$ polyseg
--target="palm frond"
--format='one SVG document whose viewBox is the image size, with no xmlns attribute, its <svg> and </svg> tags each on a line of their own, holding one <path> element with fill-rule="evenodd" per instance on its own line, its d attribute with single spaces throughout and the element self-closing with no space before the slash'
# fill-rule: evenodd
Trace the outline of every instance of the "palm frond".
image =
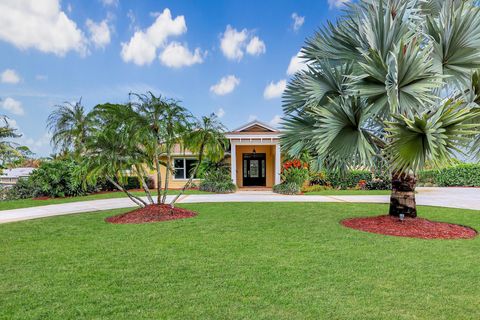
<svg viewBox="0 0 480 320">
<path fill-rule="evenodd" d="M 458 153 L 462 153 L 470 146 L 473 136 L 479 133 L 480 125 L 471 121 L 480 115 L 480 110 L 468 108 L 461 108 L 462 101 L 455 102 L 448 100 L 435 111 L 430 111 L 410 117 L 399 115 L 394 116 L 395 121 L 386 122 L 386 130 L 389 134 L 388 138 L 392 140 L 384 151 L 391 164 L 393 170 L 401 172 L 416 171 L 424 167 L 427 162 L 437 166 L 447 165 Z"/>
</svg>

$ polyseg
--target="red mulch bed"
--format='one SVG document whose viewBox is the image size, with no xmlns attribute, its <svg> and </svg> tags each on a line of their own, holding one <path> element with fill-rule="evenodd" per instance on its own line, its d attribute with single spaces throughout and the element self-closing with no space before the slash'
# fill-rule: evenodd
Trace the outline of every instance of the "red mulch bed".
<svg viewBox="0 0 480 320">
<path fill-rule="evenodd" d="M 176 207 L 172 209 L 169 205 L 149 205 L 149 206 L 142 208 L 137 209 L 126 213 L 114 216 L 108 217 L 104 220 L 107 222 L 117 224 L 135 224 L 156 222 L 188 218 L 194 217 L 198 213 L 185 209 Z"/>
<path fill-rule="evenodd" d="M 399 218 L 386 215 L 380 216 L 366 217 L 346 219 L 340 222 L 343 226 L 354 229 L 374 233 L 394 236 L 427 239 L 468 239 L 473 238 L 477 235 L 477 231 L 468 227 L 449 223 L 432 221 L 421 218 L 405 218 L 404 221 L 400 221 Z"/>
</svg>

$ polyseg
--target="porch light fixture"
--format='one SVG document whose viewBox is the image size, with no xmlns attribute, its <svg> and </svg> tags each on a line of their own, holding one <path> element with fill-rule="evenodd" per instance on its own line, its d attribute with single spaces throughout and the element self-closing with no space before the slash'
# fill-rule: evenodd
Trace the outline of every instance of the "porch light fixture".
<svg viewBox="0 0 480 320">
<path fill-rule="evenodd" d="M 254 147 L 253 151 L 253 155 L 256 155 L 256 151 Z"/>
</svg>

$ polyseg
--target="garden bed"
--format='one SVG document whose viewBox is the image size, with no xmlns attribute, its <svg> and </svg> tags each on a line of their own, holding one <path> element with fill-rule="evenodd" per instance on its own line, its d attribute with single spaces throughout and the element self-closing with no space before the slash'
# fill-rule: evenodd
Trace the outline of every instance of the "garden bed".
<svg viewBox="0 0 480 320">
<path fill-rule="evenodd" d="M 343 226 L 354 229 L 374 233 L 394 236 L 427 239 L 468 239 L 473 238 L 477 235 L 477 231 L 469 227 L 449 223 L 432 221 L 421 218 L 406 218 L 402 221 L 397 217 L 386 215 L 380 216 L 366 217 L 346 219 L 340 222 Z"/>
<path fill-rule="evenodd" d="M 135 224 L 157 222 L 173 220 L 179 219 L 190 218 L 195 216 L 198 214 L 196 212 L 181 208 L 176 207 L 172 208 L 168 205 L 150 205 L 143 208 L 141 208 L 122 214 L 105 218 L 105 221 L 109 223 L 120 224 Z"/>
</svg>

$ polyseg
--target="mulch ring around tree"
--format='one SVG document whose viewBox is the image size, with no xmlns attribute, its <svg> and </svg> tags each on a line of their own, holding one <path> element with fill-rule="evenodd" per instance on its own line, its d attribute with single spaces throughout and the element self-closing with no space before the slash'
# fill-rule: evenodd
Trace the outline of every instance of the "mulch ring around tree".
<svg viewBox="0 0 480 320">
<path fill-rule="evenodd" d="M 141 208 L 122 214 L 105 218 L 105 221 L 109 223 L 120 224 L 135 224 L 157 222 L 165 221 L 188 218 L 195 217 L 198 213 L 185 209 L 176 207 L 172 209 L 169 205 L 148 205 L 147 207 Z"/>
<path fill-rule="evenodd" d="M 379 234 L 403 237 L 426 239 L 468 239 L 473 238 L 477 235 L 477 231 L 469 227 L 449 223 L 432 221 L 421 218 L 406 218 L 402 221 L 397 217 L 385 215 L 379 216 L 355 218 L 346 219 L 340 222 L 343 226 L 354 229 Z"/>
</svg>

